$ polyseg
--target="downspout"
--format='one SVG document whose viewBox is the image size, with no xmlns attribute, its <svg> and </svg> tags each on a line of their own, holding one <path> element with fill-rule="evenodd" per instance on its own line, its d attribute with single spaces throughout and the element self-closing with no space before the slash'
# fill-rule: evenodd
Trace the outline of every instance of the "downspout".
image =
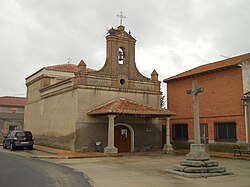
<svg viewBox="0 0 250 187">
<path fill-rule="evenodd" d="M 244 95 L 242 98 L 242 99 L 244 110 L 245 116 L 244 114 L 245 118 L 245 122 L 246 138 L 246 144 L 249 144 L 249 119 L 248 106 L 248 102 L 247 104 L 248 97 Z M 248 151 L 250 151 L 250 147 L 248 145 Z"/>
</svg>

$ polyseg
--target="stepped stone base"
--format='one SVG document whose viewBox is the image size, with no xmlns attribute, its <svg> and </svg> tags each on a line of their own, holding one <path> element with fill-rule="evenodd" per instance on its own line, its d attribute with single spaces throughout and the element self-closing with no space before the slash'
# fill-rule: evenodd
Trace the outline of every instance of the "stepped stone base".
<svg viewBox="0 0 250 187">
<path fill-rule="evenodd" d="M 170 169 L 166 169 L 165 172 L 181 176 L 189 178 L 203 178 L 212 177 L 219 176 L 232 175 L 234 174 L 229 172 L 215 173 L 189 173 L 177 171 Z"/>
<path fill-rule="evenodd" d="M 210 160 L 210 156 L 205 152 L 205 148 L 203 144 L 192 144 L 190 149 L 190 153 L 186 156 L 186 160 L 182 160 L 179 165 L 175 165 L 173 169 L 174 170 L 167 170 L 165 171 L 171 173 L 176 174 L 182 176 L 193 178 L 205 177 L 218 176 L 231 174 L 233 173 L 228 173 L 226 172 L 226 168 L 222 166 L 219 166 L 218 162 L 214 160 Z"/>
<path fill-rule="evenodd" d="M 174 170 L 177 171 L 191 173 L 221 173 L 226 172 L 226 168 L 222 166 L 208 167 L 194 167 L 190 166 L 176 165 L 175 167 L 174 165 Z"/>
<path fill-rule="evenodd" d="M 183 160 L 179 162 L 181 163 L 180 164 L 183 166 L 199 167 L 211 167 L 218 166 L 218 162 L 214 160 L 199 161 Z"/>
</svg>

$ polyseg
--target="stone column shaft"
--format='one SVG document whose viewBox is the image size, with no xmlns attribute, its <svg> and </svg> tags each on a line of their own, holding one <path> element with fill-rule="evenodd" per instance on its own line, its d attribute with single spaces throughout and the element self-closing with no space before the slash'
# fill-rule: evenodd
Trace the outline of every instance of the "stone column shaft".
<svg viewBox="0 0 250 187">
<path fill-rule="evenodd" d="M 243 100 L 244 111 L 245 115 L 245 128 L 246 132 L 245 130 L 246 134 L 246 144 L 249 144 L 249 119 L 248 121 L 249 117 L 248 115 L 249 115 L 248 111 L 249 109 L 248 108 L 248 104 L 246 100 Z"/>
<path fill-rule="evenodd" d="M 167 117 L 166 120 L 166 144 L 164 146 L 163 151 L 167 154 L 173 154 L 173 150 L 172 145 L 170 142 L 170 117 Z"/>
<path fill-rule="evenodd" d="M 194 142 L 195 144 L 199 144 L 201 143 L 200 136 L 200 128 L 199 115 L 199 111 L 198 98 L 197 94 L 194 94 L 193 97 L 193 104 L 194 120 Z"/>
<path fill-rule="evenodd" d="M 118 152 L 118 150 L 114 145 L 114 120 L 116 116 L 117 115 L 108 115 L 109 120 L 108 129 L 108 146 L 104 148 L 104 153 L 108 156 L 116 156 Z"/>
<path fill-rule="evenodd" d="M 115 119 L 116 115 L 108 115 L 109 120 L 108 135 L 108 147 L 114 147 L 114 117 Z"/>
<path fill-rule="evenodd" d="M 170 141 L 170 117 L 167 117 L 166 122 L 166 144 L 171 144 Z"/>
</svg>

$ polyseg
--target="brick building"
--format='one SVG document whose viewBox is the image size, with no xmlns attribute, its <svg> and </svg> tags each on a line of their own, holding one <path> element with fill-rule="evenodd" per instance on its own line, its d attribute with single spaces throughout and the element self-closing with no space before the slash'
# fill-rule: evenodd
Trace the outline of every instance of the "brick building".
<svg viewBox="0 0 250 187">
<path fill-rule="evenodd" d="M 249 137 L 249 111 L 244 108 L 248 106 L 247 104 L 243 105 L 245 99 L 248 103 L 248 97 L 246 95 L 250 90 L 250 53 L 223 60 L 216 62 L 203 65 L 164 80 L 167 85 L 167 99 L 168 109 L 175 112 L 177 114 L 171 118 L 171 129 L 172 141 L 175 147 L 183 148 L 187 148 L 190 143 L 193 142 L 194 133 L 193 122 L 193 114 L 192 97 L 185 92 L 192 87 L 192 81 L 197 79 L 199 87 L 203 87 L 205 91 L 199 94 L 200 124 L 201 126 L 201 141 L 207 144 L 210 150 L 232 150 L 232 146 L 236 143 L 249 143 Z"/>
<path fill-rule="evenodd" d="M 0 140 L 2 140 L 2 137 L 7 134 L 10 130 L 21 130 L 23 129 L 24 119 L 24 107 L 26 103 L 26 98 L 21 97 L 17 97 L 3 96 L 5 97 L 0 97 Z"/>
<path fill-rule="evenodd" d="M 157 118 L 162 117 L 166 118 L 174 114 L 167 110 L 160 108 L 160 83 L 157 72 L 153 71 L 150 78 L 143 76 L 137 69 L 135 61 L 135 44 L 136 40 L 132 37 L 131 32 L 127 33 L 124 26 L 120 25 L 117 29 L 111 28 L 106 37 L 106 60 L 104 66 L 98 71 L 87 68 L 85 62 L 81 61 L 78 65 L 70 64 L 57 65 L 43 68 L 26 78 L 27 94 L 28 103 L 25 108 L 25 129 L 32 131 L 35 137 L 36 143 L 73 150 L 83 151 L 96 151 L 96 143 L 101 142 L 102 148 L 99 150 L 109 154 L 115 154 L 118 152 L 125 152 L 142 151 L 153 148 L 162 148 L 162 126 Z"/>
</svg>

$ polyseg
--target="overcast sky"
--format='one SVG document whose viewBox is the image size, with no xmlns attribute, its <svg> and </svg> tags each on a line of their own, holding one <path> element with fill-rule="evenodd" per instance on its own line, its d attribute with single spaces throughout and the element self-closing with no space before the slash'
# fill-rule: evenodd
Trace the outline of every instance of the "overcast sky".
<svg viewBox="0 0 250 187">
<path fill-rule="evenodd" d="M 161 80 L 203 64 L 220 60 L 225 58 L 221 56 L 231 57 L 250 52 L 250 0 L 244 0 L 122 0 L 41 0 L 0 0 L 0 96 L 26 96 L 25 78 L 43 67 L 58 64 L 66 64 L 68 56 L 72 59 L 71 63 L 78 64 L 81 59 L 85 61 L 88 67 L 99 70 L 105 63 L 105 42 L 106 28 L 119 27 L 119 19 L 116 15 L 122 10 L 126 18 L 123 22 L 126 32 L 130 30 L 133 37 L 137 39 L 136 46 L 136 63 L 140 72 L 148 77 L 154 68 L 160 75 Z"/>
</svg>

